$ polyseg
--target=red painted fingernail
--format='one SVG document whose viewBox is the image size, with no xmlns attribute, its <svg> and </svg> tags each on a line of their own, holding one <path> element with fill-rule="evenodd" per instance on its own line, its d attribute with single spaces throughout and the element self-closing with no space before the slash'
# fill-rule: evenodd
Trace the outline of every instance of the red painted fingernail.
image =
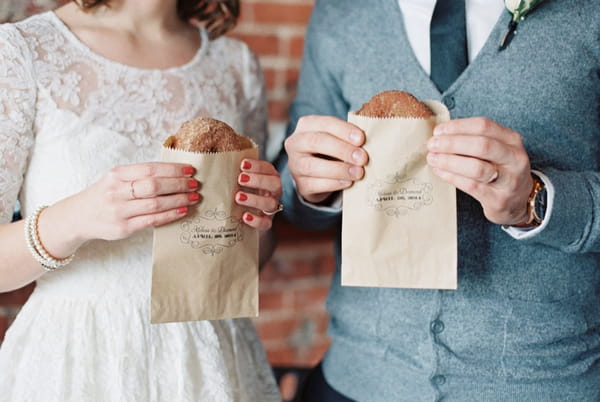
<svg viewBox="0 0 600 402">
<path fill-rule="evenodd" d="M 242 169 L 247 170 L 251 169 L 252 168 L 252 164 L 249 161 L 245 160 L 244 160 L 242 164 Z"/>
<path fill-rule="evenodd" d="M 185 207 L 180 207 L 177 209 L 177 213 L 179 214 L 183 214 L 187 213 L 188 209 L 188 207 L 184 206 Z"/>
<path fill-rule="evenodd" d="M 246 174 L 242 173 L 240 176 L 240 182 L 245 183 L 249 182 L 250 180 L 250 176 Z"/>
<path fill-rule="evenodd" d="M 193 193 L 189 193 L 188 196 L 189 201 L 192 202 L 198 201 L 200 198 L 200 194 L 195 192 Z"/>
<path fill-rule="evenodd" d="M 244 216 L 245 221 L 250 222 L 252 222 L 254 218 L 251 214 L 247 213 Z"/>
<path fill-rule="evenodd" d="M 200 186 L 199 185 L 198 181 L 194 180 L 189 180 L 188 183 L 188 188 L 191 189 L 196 189 Z"/>
<path fill-rule="evenodd" d="M 244 193 L 239 193 L 238 196 L 238 200 L 241 201 L 247 201 L 248 198 L 246 194 Z"/>
<path fill-rule="evenodd" d="M 182 168 L 182 171 L 184 175 L 190 175 L 194 174 L 195 169 L 191 166 L 187 166 Z"/>
</svg>

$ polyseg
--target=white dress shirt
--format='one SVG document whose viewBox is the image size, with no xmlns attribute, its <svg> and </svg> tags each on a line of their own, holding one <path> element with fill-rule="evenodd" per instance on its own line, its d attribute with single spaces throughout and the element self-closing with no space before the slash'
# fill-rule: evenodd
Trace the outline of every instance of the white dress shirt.
<svg viewBox="0 0 600 402">
<path fill-rule="evenodd" d="M 411 47 L 422 67 L 429 75 L 430 72 L 430 25 L 435 5 L 437 0 L 397 0 L 402 12 L 404 25 Z M 483 46 L 498 19 L 505 7 L 503 0 L 465 0 L 468 55 L 469 62 L 473 61 Z"/>
</svg>

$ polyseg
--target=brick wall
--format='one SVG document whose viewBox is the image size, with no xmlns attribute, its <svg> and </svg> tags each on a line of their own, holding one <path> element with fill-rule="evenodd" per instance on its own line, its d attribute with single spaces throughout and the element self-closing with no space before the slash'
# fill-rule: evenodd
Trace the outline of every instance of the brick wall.
<svg viewBox="0 0 600 402">
<path fill-rule="evenodd" d="M 278 366 L 310 366 L 319 361 L 329 342 L 325 333 L 327 318 L 323 303 L 334 266 L 332 253 L 331 232 L 311 233 L 295 229 L 282 221 L 278 221 L 275 229 L 279 239 L 278 247 L 272 260 L 261 273 L 260 301 L 261 313 L 256 323 L 271 363 Z M 259 56 L 264 70 L 268 92 L 271 135 L 275 138 L 274 144 L 281 143 L 277 139 L 282 137 L 287 118 L 289 103 L 293 97 L 301 59 L 305 26 L 311 11 L 313 0 L 242 0 L 242 17 L 233 35 L 246 41 Z M 54 7 L 61 0 L 0 0 L 0 21 L 17 20 L 33 13 Z M 21 290 L 0 295 L 0 341 L 18 309 L 27 298 L 33 287 L 29 286 Z M 277 151 L 272 147 L 271 154 Z"/>
</svg>

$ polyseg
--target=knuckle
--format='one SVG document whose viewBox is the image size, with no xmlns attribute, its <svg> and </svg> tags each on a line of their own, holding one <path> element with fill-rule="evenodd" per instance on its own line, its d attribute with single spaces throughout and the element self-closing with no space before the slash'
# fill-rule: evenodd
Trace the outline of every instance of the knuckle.
<svg viewBox="0 0 600 402">
<path fill-rule="evenodd" d="M 489 168 L 482 163 L 477 163 L 474 169 L 474 171 L 475 177 L 480 178 L 486 178 Z"/>
<path fill-rule="evenodd" d="M 154 198 L 153 198 L 145 201 L 144 209 L 147 211 L 154 212 L 158 211 L 160 208 L 160 203 L 158 199 Z"/>
<path fill-rule="evenodd" d="M 155 172 L 155 166 L 151 164 L 143 164 L 141 168 L 141 174 L 145 177 L 152 177 Z"/>
<path fill-rule="evenodd" d="M 465 183 L 464 187 L 466 192 L 468 193 L 472 193 L 476 192 L 479 188 L 479 185 L 477 181 L 473 180 L 469 180 Z"/>
<path fill-rule="evenodd" d="M 312 131 L 308 133 L 307 132 L 306 138 L 307 146 L 312 150 L 317 150 L 319 149 L 320 137 L 319 132 L 316 132 Z"/>
<path fill-rule="evenodd" d="M 155 195 L 159 192 L 160 188 L 160 186 L 157 180 L 152 179 L 152 180 L 147 181 L 146 184 L 147 189 L 150 194 Z"/>
<path fill-rule="evenodd" d="M 319 116 L 315 115 L 308 115 L 301 117 L 298 121 L 297 129 L 299 127 L 311 126 L 317 123 L 319 118 Z"/>
<path fill-rule="evenodd" d="M 105 193 L 106 200 L 110 206 L 116 202 L 117 202 L 119 198 L 118 193 L 114 187 L 116 187 L 111 185 L 107 190 Z"/>
<path fill-rule="evenodd" d="M 119 238 L 124 238 L 129 236 L 133 231 L 131 227 L 126 223 L 121 223 L 116 225 L 115 226 L 115 236 Z"/>
<path fill-rule="evenodd" d="M 303 157 L 297 161 L 297 169 L 299 173 L 303 174 L 308 175 L 312 172 L 314 165 L 313 158 L 311 157 Z"/>
<path fill-rule="evenodd" d="M 272 218 L 262 218 L 261 221 L 259 228 L 259 230 L 265 231 L 270 229 L 272 226 Z"/>
<path fill-rule="evenodd" d="M 477 151 L 482 155 L 486 155 L 490 152 L 491 148 L 491 142 L 486 138 L 479 138 L 479 141 L 477 141 Z"/>
<path fill-rule="evenodd" d="M 157 216 L 155 215 L 147 215 L 149 216 L 145 217 L 144 222 L 146 227 L 154 227 L 158 225 L 159 224 L 159 220 Z"/>
<path fill-rule="evenodd" d="M 524 143 L 522 135 L 516 132 L 512 131 L 514 139 L 515 144 L 518 146 L 522 147 Z"/>
<path fill-rule="evenodd" d="M 110 169 L 105 176 L 105 180 L 109 183 L 114 183 L 118 181 L 119 181 L 121 171 L 119 167 L 115 167 L 111 169 Z"/>
<path fill-rule="evenodd" d="M 111 219 L 116 220 L 120 217 L 121 212 L 121 208 L 120 208 L 116 205 L 112 203 L 110 203 L 106 206 L 108 215 Z"/>
<path fill-rule="evenodd" d="M 475 125 L 477 132 L 482 133 L 484 133 L 490 129 L 491 125 L 491 121 L 488 119 L 484 117 L 478 117 L 476 118 L 475 119 Z"/>
</svg>

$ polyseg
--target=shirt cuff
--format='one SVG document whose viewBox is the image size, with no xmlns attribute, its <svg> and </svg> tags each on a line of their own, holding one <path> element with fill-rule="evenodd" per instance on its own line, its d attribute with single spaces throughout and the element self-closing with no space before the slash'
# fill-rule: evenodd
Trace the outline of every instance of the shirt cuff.
<svg viewBox="0 0 600 402">
<path fill-rule="evenodd" d="M 536 174 L 543 182 L 546 190 L 547 204 L 545 215 L 540 226 L 529 228 L 519 228 L 510 226 L 506 227 L 502 226 L 502 229 L 515 239 L 527 239 L 533 237 L 544 229 L 547 225 L 552 213 L 555 190 L 553 185 L 548 177 L 539 171 L 532 170 L 532 173 Z"/>
<path fill-rule="evenodd" d="M 293 187 L 299 201 L 303 205 L 314 210 L 325 212 L 334 213 L 338 213 L 342 211 L 342 192 L 339 192 L 337 196 L 332 200 L 330 205 L 318 205 L 311 203 L 306 200 L 298 193 L 296 184 L 294 179 L 292 178 Z"/>
</svg>

